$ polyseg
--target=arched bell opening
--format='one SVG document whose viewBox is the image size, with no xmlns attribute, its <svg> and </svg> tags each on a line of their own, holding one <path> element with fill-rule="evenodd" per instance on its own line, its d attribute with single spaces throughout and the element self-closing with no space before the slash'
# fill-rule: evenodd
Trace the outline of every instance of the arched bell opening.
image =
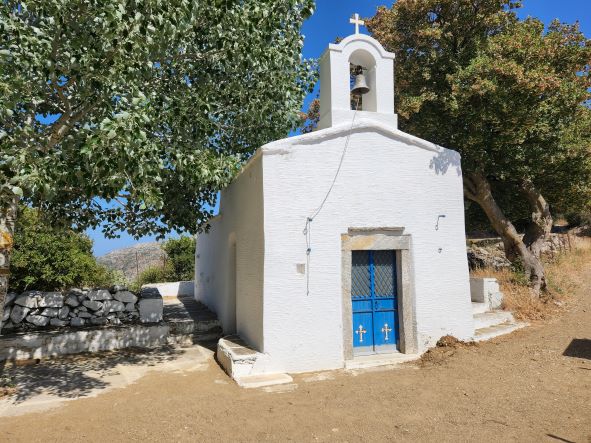
<svg viewBox="0 0 591 443">
<path fill-rule="evenodd" d="M 351 109 L 354 110 L 364 111 L 377 112 L 376 87 L 376 61 L 373 55 L 369 51 L 362 49 L 358 49 L 353 52 L 349 58 L 349 90 L 352 91 L 350 97 Z"/>
</svg>

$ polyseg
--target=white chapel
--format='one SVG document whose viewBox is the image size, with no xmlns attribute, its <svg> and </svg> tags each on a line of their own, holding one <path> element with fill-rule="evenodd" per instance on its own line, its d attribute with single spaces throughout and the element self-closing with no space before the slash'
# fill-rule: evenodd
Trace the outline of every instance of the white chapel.
<svg viewBox="0 0 591 443">
<path fill-rule="evenodd" d="M 320 60 L 321 117 L 317 131 L 276 141 L 260 147 L 231 185 L 222 191 L 219 215 L 211 220 L 211 229 L 198 237 L 196 256 L 196 298 L 217 314 L 228 337 L 218 344 L 218 359 L 235 378 L 248 375 L 303 372 L 340 368 L 373 355 L 419 354 L 448 334 L 464 340 L 472 338 L 474 331 L 465 238 L 462 178 L 459 154 L 398 130 L 394 102 L 394 54 L 385 51 L 379 41 L 357 32 L 326 49 Z M 351 100 L 350 66 L 362 67 L 353 92 L 362 98 Z"/>
</svg>

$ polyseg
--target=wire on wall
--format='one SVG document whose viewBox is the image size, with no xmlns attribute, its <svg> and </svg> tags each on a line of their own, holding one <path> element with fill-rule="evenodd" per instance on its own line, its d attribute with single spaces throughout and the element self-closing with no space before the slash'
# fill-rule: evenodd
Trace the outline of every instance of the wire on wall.
<svg viewBox="0 0 591 443">
<path fill-rule="evenodd" d="M 322 210 L 334 187 L 341 170 L 348 147 L 359 105 L 361 95 L 357 95 L 355 107 L 355 111 L 352 118 L 351 126 L 348 132 L 338 166 L 330 186 L 318 208 L 311 215 L 306 218 L 306 223 L 303 232 L 306 239 L 306 295 L 308 296 L 310 292 L 310 266 L 312 246 L 311 229 L 311 223 L 318 215 Z"/>
</svg>

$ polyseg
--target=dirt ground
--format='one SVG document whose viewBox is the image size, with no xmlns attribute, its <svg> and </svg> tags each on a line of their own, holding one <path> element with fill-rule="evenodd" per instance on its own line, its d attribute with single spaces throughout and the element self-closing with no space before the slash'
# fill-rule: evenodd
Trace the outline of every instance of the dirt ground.
<svg viewBox="0 0 591 443">
<path fill-rule="evenodd" d="M 372 441 L 394 440 L 451 442 L 474 441 L 576 442 L 591 443 L 591 268 L 585 271 L 588 284 L 572 297 L 568 311 L 550 321 L 535 324 L 508 336 L 475 346 L 439 349 L 421 363 L 402 367 L 361 372 L 338 371 L 297 375 L 292 385 L 256 390 L 244 390 L 231 383 L 214 361 L 210 361 L 204 370 L 169 373 L 149 373 L 126 388 L 114 389 L 95 397 L 70 401 L 54 410 L 0 419 L 0 441 L 14 442 L 51 441 Z"/>
</svg>

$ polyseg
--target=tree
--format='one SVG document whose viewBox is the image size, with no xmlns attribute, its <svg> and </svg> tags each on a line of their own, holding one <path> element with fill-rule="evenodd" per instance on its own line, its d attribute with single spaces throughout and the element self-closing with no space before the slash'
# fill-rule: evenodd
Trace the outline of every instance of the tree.
<svg viewBox="0 0 591 443">
<path fill-rule="evenodd" d="M 173 281 L 190 281 L 194 279 L 195 265 L 195 257 L 196 241 L 194 237 L 182 236 L 177 239 L 169 239 L 162 244 L 162 249 L 167 253 L 167 263 L 169 263 L 172 269 Z"/>
<path fill-rule="evenodd" d="M 162 236 L 171 230 L 196 232 L 206 226 L 219 189 L 228 183 L 243 161 L 260 145 L 285 135 L 298 124 L 300 106 L 316 75 L 311 63 L 301 60 L 302 37 L 299 32 L 302 21 L 313 12 L 313 0 L 245 0 L 241 1 L 143 0 L 100 2 L 93 0 L 35 0 L 25 2 L 6 0 L 0 11 L 0 307 L 6 291 L 10 254 L 18 201 L 41 209 L 49 216 L 72 221 L 76 229 L 101 226 L 106 236 L 116 236 L 117 230 L 125 230 L 137 237 L 152 233 Z"/>
<path fill-rule="evenodd" d="M 75 286 L 104 286 L 112 283 L 110 272 L 104 267 L 98 264 L 92 252 L 92 242 L 86 235 L 75 232 L 66 227 L 49 225 L 40 215 L 38 210 L 23 208 L 16 226 L 14 240 L 14 249 L 11 262 L 11 277 L 10 284 L 11 290 L 19 292 L 26 290 L 60 290 Z"/>
<path fill-rule="evenodd" d="M 377 14 L 366 22 L 374 37 L 397 55 L 395 72 L 398 112 L 402 129 L 461 152 L 465 196 L 480 206 L 503 241 L 507 258 L 522 265 L 536 294 L 547 287 L 544 269 L 540 256 L 541 246 L 552 226 L 549 198 L 559 203 L 580 198 L 589 191 L 589 131 L 581 128 L 580 121 L 590 112 L 584 102 L 589 99 L 591 44 L 580 32 L 578 25 L 565 25 L 554 22 L 545 31 L 543 23 L 534 19 L 519 21 L 513 11 L 521 3 L 513 0 L 399 0 L 390 8 L 379 8 Z M 499 191 L 510 192 L 513 205 L 528 209 L 530 216 L 522 238 L 495 196 Z M 449 166 L 444 157 L 434 159 L 434 167 L 444 170 Z"/>
</svg>

